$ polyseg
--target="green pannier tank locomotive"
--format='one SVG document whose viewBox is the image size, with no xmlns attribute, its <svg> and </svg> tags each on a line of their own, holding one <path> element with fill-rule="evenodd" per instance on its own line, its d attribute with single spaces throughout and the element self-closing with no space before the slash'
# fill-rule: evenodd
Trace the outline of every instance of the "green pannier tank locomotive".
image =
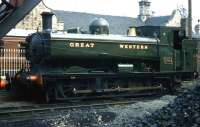
<svg viewBox="0 0 200 127">
<path fill-rule="evenodd" d="M 139 95 L 143 93 L 172 92 L 176 86 L 177 83 L 183 80 L 188 80 L 196 78 L 198 69 L 197 66 L 198 40 L 190 40 L 186 39 L 184 28 L 160 27 L 145 26 L 136 28 L 135 27 L 137 36 L 117 35 L 109 35 L 108 32 L 101 34 L 74 34 L 70 33 L 45 31 L 35 33 L 27 37 L 25 45 L 27 58 L 30 62 L 30 70 L 23 70 L 17 73 L 13 81 L 16 87 L 25 90 L 28 94 L 35 93 L 42 95 L 46 101 L 53 100 L 61 100 L 78 98 L 80 99 L 97 97 L 124 96 Z M 107 30 L 103 27 L 101 30 Z"/>
</svg>

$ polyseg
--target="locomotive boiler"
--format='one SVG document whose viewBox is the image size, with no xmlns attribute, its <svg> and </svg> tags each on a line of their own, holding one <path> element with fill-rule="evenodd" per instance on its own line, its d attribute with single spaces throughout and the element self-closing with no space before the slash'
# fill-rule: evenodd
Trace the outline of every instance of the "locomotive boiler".
<svg viewBox="0 0 200 127">
<path fill-rule="evenodd" d="M 61 32 L 51 32 L 51 22 L 50 20 L 43 24 L 44 27 L 44 31 L 35 33 L 27 37 L 25 45 L 26 53 L 26 57 L 30 62 L 30 70 L 22 70 L 18 72 L 12 82 L 16 88 L 24 91 L 23 94 L 39 94 L 48 102 L 51 100 L 80 99 L 87 98 L 100 97 L 121 96 L 132 95 L 150 92 L 151 93 L 164 91 L 165 92 L 173 91 L 176 83 L 180 81 L 194 78 L 194 74 L 197 75 L 197 61 L 196 57 L 198 53 L 198 40 L 187 40 L 184 28 L 160 27 L 145 26 L 136 28 L 136 32 L 137 36 L 117 35 L 109 35 L 109 24 L 103 19 L 97 19 L 90 25 L 90 34 L 76 34 Z M 49 18 L 53 15 L 47 15 L 43 14 Z"/>
</svg>

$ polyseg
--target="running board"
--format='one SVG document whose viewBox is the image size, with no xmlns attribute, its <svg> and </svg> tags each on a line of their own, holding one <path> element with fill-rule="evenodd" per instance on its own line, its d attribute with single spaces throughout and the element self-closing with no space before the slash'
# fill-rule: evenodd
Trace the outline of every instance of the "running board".
<svg viewBox="0 0 200 127">
<path fill-rule="evenodd" d="M 97 96 L 99 95 L 93 96 L 95 95 L 91 96 L 87 96 L 75 97 L 61 98 L 57 98 L 53 101 L 59 101 L 57 102 L 62 101 L 70 101 L 74 102 L 72 101 L 76 102 L 76 100 L 83 100 L 98 99 L 106 99 L 115 98 L 128 97 L 135 98 L 140 97 L 144 97 L 149 96 L 147 97 L 153 96 L 158 97 L 162 96 L 162 94 L 157 92 L 150 92 L 148 93 L 136 93 L 128 94 L 130 93 L 126 94 L 122 94 L 112 95 L 114 94 L 110 95 L 105 95 Z"/>
<path fill-rule="evenodd" d="M 142 87 L 128 88 L 123 88 L 109 89 L 104 89 L 90 90 L 75 90 L 75 88 L 72 92 L 75 94 L 82 94 L 97 93 L 104 93 L 119 92 L 129 92 L 133 91 L 134 92 L 139 91 L 137 92 L 141 91 L 156 90 L 161 90 L 164 88 L 161 86 L 157 86 L 155 87 Z"/>
<path fill-rule="evenodd" d="M 159 86 L 155 87 L 145 87 L 141 88 L 143 87 L 135 88 L 120 88 L 120 90 L 118 89 L 104 89 L 104 92 L 96 92 L 93 90 L 78 90 L 76 94 L 74 95 L 82 94 L 86 94 L 87 96 L 68 97 L 64 98 L 55 98 L 56 101 L 60 101 L 75 100 L 93 99 L 109 98 L 124 97 L 134 97 L 149 96 L 153 96 L 162 94 L 163 87 Z M 104 93 L 106 93 L 117 93 L 115 94 L 108 95 Z M 145 91 L 143 94 L 142 91 L 144 91 Z M 148 92 L 146 92 L 146 91 L 150 91 Z M 131 91 L 133 93 L 130 93 Z M 96 94 L 96 95 L 93 94 L 97 93 Z M 157 91 L 159 90 L 160 92 Z M 128 91 L 129 93 L 127 93 Z"/>
</svg>

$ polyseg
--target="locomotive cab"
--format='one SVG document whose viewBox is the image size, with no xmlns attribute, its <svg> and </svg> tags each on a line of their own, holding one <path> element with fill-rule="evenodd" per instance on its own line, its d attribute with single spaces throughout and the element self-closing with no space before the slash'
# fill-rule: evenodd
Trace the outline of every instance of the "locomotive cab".
<svg viewBox="0 0 200 127">
<path fill-rule="evenodd" d="M 164 50 L 161 50 L 160 51 L 160 58 L 161 56 L 160 65 L 161 71 L 169 70 L 170 67 L 171 69 L 171 71 L 182 71 L 184 67 L 183 66 L 183 62 L 180 62 L 184 60 L 183 56 L 183 52 L 182 48 L 183 44 L 183 40 L 186 39 L 185 31 L 183 28 L 179 27 L 173 27 L 155 26 L 143 26 L 137 28 L 137 34 L 140 36 L 146 36 L 154 38 L 158 38 L 160 41 L 161 45 L 167 45 Z M 167 51 L 163 51 L 167 49 L 169 50 Z M 161 46 L 160 48 L 160 49 L 163 47 Z M 168 69 L 165 69 L 166 68 Z"/>
</svg>

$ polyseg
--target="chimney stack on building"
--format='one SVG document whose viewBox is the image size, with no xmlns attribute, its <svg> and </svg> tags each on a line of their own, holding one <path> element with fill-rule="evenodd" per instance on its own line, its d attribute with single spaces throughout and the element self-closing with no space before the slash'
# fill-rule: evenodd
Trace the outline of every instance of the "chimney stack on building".
<svg viewBox="0 0 200 127">
<path fill-rule="evenodd" d="M 151 17 L 151 9 L 150 11 L 151 2 L 150 2 L 147 0 L 141 0 L 139 3 L 139 16 L 137 17 L 139 17 L 141 21 L 145 22 L 147 19 Z"/>
</svg>

